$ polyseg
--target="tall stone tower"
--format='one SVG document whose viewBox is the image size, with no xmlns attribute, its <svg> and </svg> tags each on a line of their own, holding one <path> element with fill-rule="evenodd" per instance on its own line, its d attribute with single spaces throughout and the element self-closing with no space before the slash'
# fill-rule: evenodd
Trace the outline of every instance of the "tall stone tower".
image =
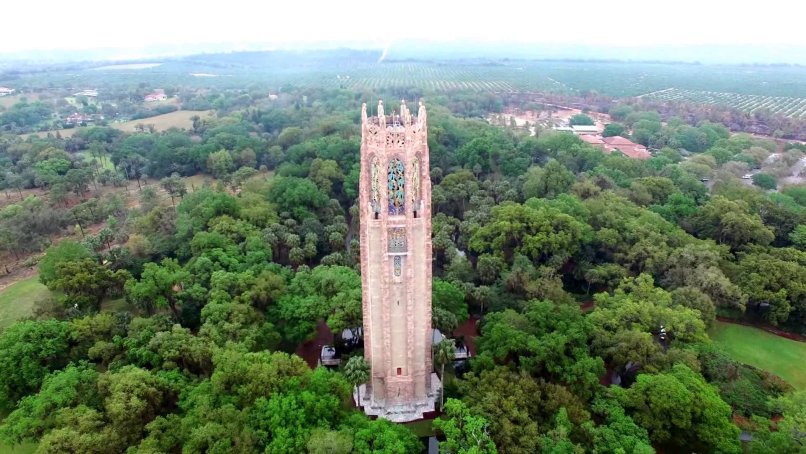
<svg viewBox="0 0 806 454">
<path fill-rule="evenodd" d="M 383 102 L 379 101 L 377 116 L 367 116 L 366 103 L 362 107 L 361 167 L 359 188 L 360 224 L 360 243 L 365 357 L 371 366 L 371 376 L 360 401 L 366 413 L 401 422 L 422 418 L 425 411 L 432 411 L 439 384 L 436 374 L 432 374 L 431 346 L 432 342 L 431 312 L 432 260 L 431 219 L 431 189 L 427 140 L 427 123 L 425 106 L 420 102 L 418 115 L 414 118 L 403 100 L 398 113 L 385 116 Z"/>
</svg>

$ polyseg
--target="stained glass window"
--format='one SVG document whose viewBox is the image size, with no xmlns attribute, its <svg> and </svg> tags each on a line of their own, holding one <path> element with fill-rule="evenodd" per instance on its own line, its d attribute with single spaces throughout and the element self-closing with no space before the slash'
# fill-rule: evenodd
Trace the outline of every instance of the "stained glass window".
<svg viewBox="0 0 806 454">
<path fill-rule="evenodd" d="M 394 266 L 394 276 L 396 277 L 400 277 L 402 273 L 402 257 L 400 256 L 394 256 L 393 262 Z"/>
<path fill-rule="evenodd" d="M 388 211 L 390 215 L 401 215 L 405 214 L 405 170 L 404 165 L 400 159 L 391 159 L 388 165 Z"/>
<path fill-rule="evenodd" d="M 404 228 L 395 227 L 397 228 L 390 228 L 388 232 L 388 251 L 393 253 L 398 252 L 407 252 L 406 237 L 406 233 Z"/>
</svg>

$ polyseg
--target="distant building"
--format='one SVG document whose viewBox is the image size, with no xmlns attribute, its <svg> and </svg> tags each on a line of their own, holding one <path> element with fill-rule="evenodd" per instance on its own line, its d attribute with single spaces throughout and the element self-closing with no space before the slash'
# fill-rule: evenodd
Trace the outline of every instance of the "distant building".
<svg viewBox="0 0 806 454">
<path fill-rule="evenodd" d="M 597 126 L 593 125 L 572 125 L 571 128 L 575 134 L 582 136 L 583 135 L 599 134 L 599 130 Z"/>
<path fill-rule="evenodd" d="M 280 97 L 276 94 L 268 94 L 269 100 L 276 100 Z"/>
<path fill-rule="evenodd" d="M 5 96 L 13 94 L 15 91 L 16 90 L 11 88 L 5 87 L 0 87 L 0 96 Z"/>
<path fill-rule="evenodd" d="M 168 99 L 167 95 L 165 94 L 164 90 L 158 89 L 151 93 L 145 95 L 144 100 L 146 102 L 151 102 L 164 101 Z"/>
<path fill-rule="evenodd" d="M 94 121 L 95 119 L 91 116 L 77 112 L 72 114 L 64 119 L 64 125 L 77 125 L 86 124 Z"/>
<path fill-rule="evenodd" d="M 86 89 L 88 90 L 83 90 L 76 93 L 74 93 L 74 96 L 97 97 L 98 95 L 98 91 L 94 89 Z"/>
<path fill-rule="evenodd" d="M 637 159 L 647 159 L 652 156 L 649 152 L 646 147 L 640 144 L 637 144 L 621 136 L 615 136 L 611 137 L 603 138 L 605 152 L 619 151 L 630 158 Z"/>
</svg>

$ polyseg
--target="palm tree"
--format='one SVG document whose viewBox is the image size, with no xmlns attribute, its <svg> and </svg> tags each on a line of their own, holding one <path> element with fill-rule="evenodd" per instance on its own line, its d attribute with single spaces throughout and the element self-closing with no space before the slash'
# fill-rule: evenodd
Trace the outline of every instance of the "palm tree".
<svg viewBox="0 0 806 454">
<path fill-rule="evenodd" d="M 455 357 L 455 342 L 453 339 L 443 338 L 444 339 L 434 346 L 434 363 L 441 365 L 441 372 L 440 377 L 441 381 L 440 404 L 440 408 L 442 408 L 444 400 L 444 370 L 446 364 L 453 361 Z"/>
<path fill-rule="evenodd" d="M 363 356 L 351 356 L 345 365 L 343 372 L 348 381 L 356 387 L 358 392 L 358 406 L 361 407 L 361 397 L 359 385 L 368 382 L 370 375 L 370 366 L 364 358 Z"/>
</svg>

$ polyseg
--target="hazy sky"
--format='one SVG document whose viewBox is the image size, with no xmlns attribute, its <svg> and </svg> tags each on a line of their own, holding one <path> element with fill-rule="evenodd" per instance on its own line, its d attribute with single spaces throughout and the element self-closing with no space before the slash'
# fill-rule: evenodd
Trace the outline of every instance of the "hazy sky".
<svg viewBox="0 0 806 454">
<path fill-rule="evenodd" d="M 580 1 L 557 0 L 524 2 L 479 0 L 451 1 L 434 0 L 328 1 L 294 0 L 241 0 L 207 1 L 139 0 L 135 2 L 88 0 L 77 2 L 30 0 L 3 1 L 0 31 L 0 52 L 15 52 L 29 50 L 119 48 L 135 50 L 157 44 L 252 43 L 280 46 L 286 43 L 318 43 L 332 41 L 359 41 L 381 45 L 399 40 L 418 39 L 444 41 L 477 40 L 629 46 L 720 44 L 771 44 L 806 45 L 802 22 L 805 7 L 791 1 L 769 0 L 758 2 L 690 0 L 646 1 L 630 0 Z"/>
</svg>

